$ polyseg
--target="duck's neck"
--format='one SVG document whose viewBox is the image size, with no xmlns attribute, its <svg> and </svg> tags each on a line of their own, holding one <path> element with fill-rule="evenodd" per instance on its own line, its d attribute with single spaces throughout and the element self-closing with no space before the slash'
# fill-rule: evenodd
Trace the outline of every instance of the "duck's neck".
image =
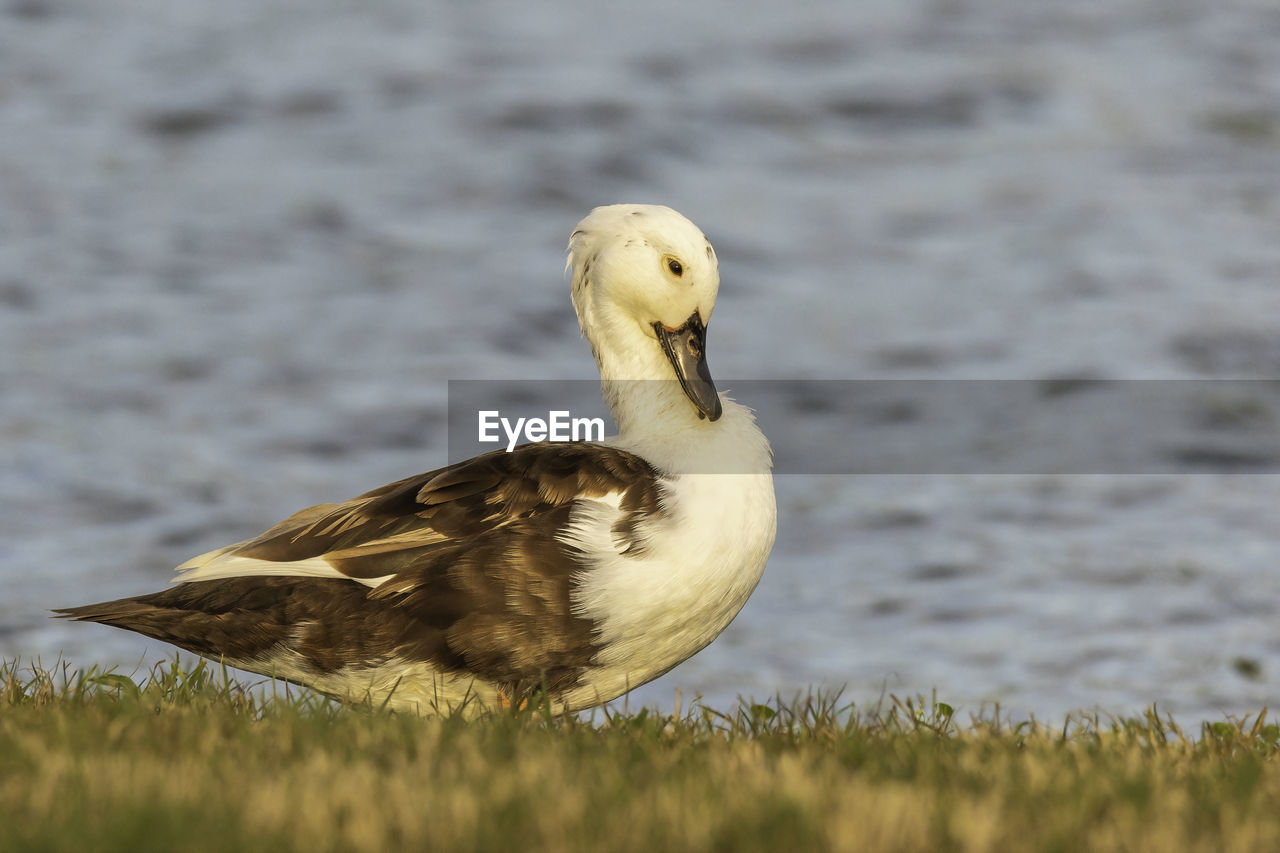
<svg viewBox="0 0 1280 853">
<path fill-rule="evenodd" d="M 756 426 L 750 410 L 724 397 L 722 417 L 713 422 L 702 416 L 684 392 L 671 365 L 655 339 L 633 324 L 628 327 L 614 327 L 593 344 L 593 352 L 600 370 L 604 398 L 620 431 L 613 444 L 637 453 L 662 470 L 674 474 L 711 473 L 767 473 L 771 467 L 771 453 L 767 442 Z"/>
</svg>

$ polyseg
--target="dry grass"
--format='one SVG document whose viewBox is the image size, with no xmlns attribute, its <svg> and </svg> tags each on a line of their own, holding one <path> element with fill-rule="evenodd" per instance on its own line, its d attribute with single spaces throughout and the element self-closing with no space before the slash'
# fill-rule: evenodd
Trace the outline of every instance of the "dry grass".
<svg viewBox="0 0 1280 853">
<path fill-rule="evenodd" d="M 1189 734 L 1151 711 L 1135 719 L 1072 718 L 1060 729 L 990 717 L 959 723 L 945 704 L 891 701 L 873 712 L 839 707 L 835 697 L 816 695 L 720 712 L 696 705 L 680 714 L 597 712 L 593 719 L 553 717 L 544 710 L 511 711 L 478 719 L 419 719 L 371 709 L 346 708 L 315 698 L 246 691 L 212 667 L 187 668 L 177 660 L 154 671 L 143 685 L 110 673 L 0 667 L 0 851 L 65 850 L 517 850 L 702 851 L 811 850 L 916 851 L 1229 851 L 1280 850 L 1280 728 L 1264 716 L 1208 724 Z"/>
</svg>

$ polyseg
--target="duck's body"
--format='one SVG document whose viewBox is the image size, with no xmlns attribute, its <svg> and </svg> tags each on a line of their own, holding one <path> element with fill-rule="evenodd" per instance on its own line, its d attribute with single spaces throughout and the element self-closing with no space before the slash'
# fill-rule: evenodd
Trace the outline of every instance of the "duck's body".
<svg viewBox="0 0 1280 853">
<path fill-rule="evenodd" d="M 704 328 L 719 285 L 714 253 L 697 227 L 667 208 L 618 204 L 596 210 L 580 224 L 569 244 L 576 310 L 601 370 L 604 391 L 621 434 L 602 443 L 537 444 L 489 454 L 385 486 L 349 501 L 305 509 L 254 539 L 197 557 L 179 567 L 178 585 L 163 592 L 59 611 L 66 616 L 128 628 L 237 667 L 290 680 L 343 699 L 425 711 L 507 704 L 543 688 L 558 708 L 577 709 L 604 702 L 662 674 L 710 643 L 737 614 L 761 577 L 775 534 L 775 513 L 769 447 L 748 409 L 716 393 L 703 358 Z"/>
</svg>

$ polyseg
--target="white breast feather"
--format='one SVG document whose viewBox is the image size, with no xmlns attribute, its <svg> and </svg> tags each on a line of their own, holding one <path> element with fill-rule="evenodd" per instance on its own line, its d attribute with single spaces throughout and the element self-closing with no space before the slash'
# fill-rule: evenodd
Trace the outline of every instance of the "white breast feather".
<svg viewBox="0 0 1280 853">
<path fill-rule="evenodd" d="M 776 507 L 771 477 L 766 466 L 761 474 L 687 474 L 664 478 L 666 516 L 656 519 L 649 549 L 639 555 L 621 555 L 610 530 L 621 511 L 606 504 L 584 501 L 577 506 L 561 540 L 582 550 L 590 566 L 576 592 L 576 604 L 582 614 L 596 621 L 602 647 L 596 661 L 598 666 L 569 700 L 571 704 L 612 698 L 669 670 L 710 643 L 736 616 L 761 578 L 776 534 Z"/>
</svg>

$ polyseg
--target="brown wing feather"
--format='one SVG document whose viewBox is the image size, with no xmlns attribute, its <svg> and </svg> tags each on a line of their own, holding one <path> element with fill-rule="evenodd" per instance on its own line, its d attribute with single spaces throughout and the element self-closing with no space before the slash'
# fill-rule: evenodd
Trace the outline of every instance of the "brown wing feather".
<svg viewBox="0 0 1280 853">
<path fill-rule="evenodd" d="M 629 511 L 639 516 L 657 509 L 657 474 L 642 458 L 622 450 L 591 444 L 535 444 L 523 446 L 512 452 L 495 451 L 458 464 L 401 480 L 341 504 L 322 505 L 303 510 L 257 537 L 233 548 L 231 554 L 271 561 L 288 562 L 341 553 L 342 571 L 352 577 L 379 577 L 391 572 L 378 568 L 367 574 L 359 557 L 366 554 L 379 564 L 390 550 L 469 540 L 518 519 L 538 517 L 579 497 L 597 497 L 619 491 Z"/>
<path fill-rule="evenodd" d="M 63 611 L 64 615 L 128 628 L 211 657 L 223 656 L 251 669 L 287 649 L 319 674 L 352 663 L 428 662 L 443 672 L 466 672 L 517 691 L 544 683 L 554 691 L 569 689 L 596 653 L 594 625 L 574 611 L 572 593 L 582 557 L 556 539 L 577 498 L 620 493 L 623 515 L 613 530 L 620 553 L 642 553 L 641 520 L 662 513 L 657 472 L 641 458 L 621 450 L 589 444 L 540 444 L 486 454 L 459 464 L 395 482 L 342 504 L 322 505 L 303 510 L 254 539 L 232 548 L 230 553 L 263 560 L 292 561 L 321 557 L 350 578 L 393 577 L 374 589 L 346 581 L 288 577 L 241 577 L 185 583 L 160 593 Z"/>
</svg>

